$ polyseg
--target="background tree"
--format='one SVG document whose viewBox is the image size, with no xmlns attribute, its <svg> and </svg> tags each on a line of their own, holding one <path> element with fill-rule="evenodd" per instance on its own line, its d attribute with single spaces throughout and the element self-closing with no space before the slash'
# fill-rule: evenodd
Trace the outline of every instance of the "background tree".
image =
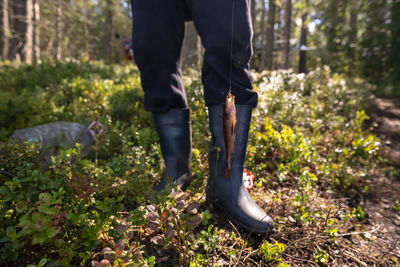
<svg viewBox="0 0 400 267">
<path fill-rule="evenodd" d="M 358 1 L 352 0 L 354 1 L 350 1 L 350 12 L 348 42 L 348 50 L 347 54 L 349 62 L 349 70 L 351 73 L 354 68 L 354 65 L 356 57 L 357 34 L 358 32 L 358 15 L 360 7 L 359 1 Z"/>
<path fill-rule="evenodd" d="M 254 55 L 250 66 L 256 70 L 283 68 L 297 69 L 301 73 L 322 65 L 328 65 L 335 71 L 354 76 L 364 77 L 385 90 L 400 91 L 400 77 L 398 73 L 400 61 L 400 27 L 399 0 L 251 0 L 252 25 L 254 30 L 253 41 Z M 118 63 L 124 61 L 123 43 L 131 39 L 132 14 L 129 0 L 109 0 L 103 1 L 85 0 L 0 0 L 0 55 L 2 59 L 9 58 L 16 61 L 34 62 L 40 59 L 47 60 L 77 59 L 84 60 L 103 60 L 108 63 Z M 203 49 L 199 38 L 192 23 L 187 23 L 186 36 L 184 43 L 182 57 L 184 66 L 201 65 Z"/>
<path fill-rule="evenodd" d="M 9 47 L 10 30 L 9 25 L 9 4 L 8 0 L 3 0 L 1 1 L 0 2 L 1 18 L 0 23 L 1 27 L 0 32 L 1 39 L 0 42 L 1 54 L 3 59 L 8 59 Z"/>
<path fill-rule="evenodd" d="M 61 0 L 57 0 L 55 1 L 56 7 L 56 13 L 55 26 L 56 54 L 56 59 L 61 61 L 62 57 L 62 13 L 63 7 L 62 9 L 62 4 Z"/>
<path fill-rule="evenodd" d="M 308 7 L 308 0 L 304 0 L 302 4 L 303 4 L 303 14 L 301 18 L 301 33 L 299 51 L 299 73 L 303 73 L 307 72 L 307 53 L 306 49 L 307 45 L 307 34 L 308 30 L 307 27 Z"/>
<path fill-rule="evenodd" d="M 289 68 L 289 61 L 291 45 L 290 38 L 291 40 L 292 18 L 292 1 L 290 0 L 286 0 L 285 7 L 285 31 L 284 38 L 285 42 L 284 49 L 284 68 Z"/>
<path fill-rule="evenodd" d="M 197 33 L 194 25 L 193 22 L 186 22 L 185 38 L 184 40 L 182 52 L 183 65 L 184 67 L 193 66 L 201 66 L 202 62 L 203 49 L 200 38 Z"/>
<path fill-rule="evenodd" d="M 260 41 L 262 49 L 260 62 L 260 66 L 258 66 L 262 69 L 265 67 L 266 51 L 264 48 L 266 44 L 265 43 L 266 36 L 265 27 L 266 6 L 265 0 L 261 0 L 261 9 L 260 28 L 261 29 L 260 31 L 261 41 Z"/>
<path fill-rule="evenodd" d="M 269 7 L 268 14 L 266 43 L 266 53 L 265 51 L 266 57 L 266 68 L 270 70 L 273 69 L 273 61 L 274 41 L 274 35 L 275 15 L 275 9 L 276 5 L 275 4 L 275 0 L 269 0 Z"/>
<path fill-rule="evenodd" d="M 23 51 L 24 55 L 24 61 L 28 63 L 32 63 L 33 57 L 33 32 L 34 34 L 33 27 L 33 18 L 34 18 L 33 14 L 34 9 L 33 0 L 26 0 L 26 4 L 25 19 L 26 28 L 25 37 L 25 43 Z"/>
<path fill-rule="evenodd" d="M 390 71 L 390 75 L 392 78 L 391 84 L 396 84 L 398 89 L 400 92 L 400 51 L 400 0 L 392 0 L 391 7 L 391 22 L 389 25 L 390 35 L 390 54 L 389 59 Z"/>
<path fill-rule="evenodd" d="M 16 60 L 20 62 L 23 58 L 23 50 L 26 42 L 25 37 L 26 39 L 26 1 L 17 0 L 11 2 L 12 10 L 12 40 L 11 44 L 12 48 L 11 53 L 11 58 Z"/>
<path fill-rule="evenodd" d="M 113 23 L 113 13 L 114 13 L 113 9 L 114 9 L 112 0 L 106 0 L 105 15 L 106 20 L 105 23 L 105 28 L 104 47 L 104 51 L 106 59 L 106 61 L 110 63 L 113 56 L 112 55 L 112 51 Z"/>
<path fill-rule="evenodd" d="M 364 32 L 363 32 L 361 44 L 362 48 L 360 56 L 363 58 L 361 62 L 362 73 L 371 81 L 378 83 L 380 83 L 383 77 L 387 66 L 389 55 L 389 37 L 387 34 L 388 25 L 386 24 L 387 8 L 387 0 L 375 1 L 368 0 L 366 4 L 366 9 L 364 14 L 365 26 Z"/>
<path fill-rule="evenodd" d="M 40 20 L 40 7 L 39 0 L 33 0 L 33 60 L 36 62 L 39 58 L 40 60 L 40 51 L 41 53 L 40 44 L 40 28 L 39 24 Z"/>
</svg>

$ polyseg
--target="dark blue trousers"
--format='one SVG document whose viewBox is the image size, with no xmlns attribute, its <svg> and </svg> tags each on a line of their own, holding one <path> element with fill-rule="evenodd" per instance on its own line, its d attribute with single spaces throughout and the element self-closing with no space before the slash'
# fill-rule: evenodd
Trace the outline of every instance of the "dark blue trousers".
<svg viewBox="0 0 400 267">
<path fill-rule="evenodd" d="M 222 104 L 229 89 L 232 19 L 232 1 L 235 1 L 233 54 L 232 75 L 232 94 L 235 95 L 236 104 L 257 106 L 258 94 L 252 90 L 252 83 L 249 71 L 249 63 L 252 53 L 251 41 L 253 32 L 252 31 L 250 13 L 250 0 L 131 0 L 133 15 L 133 35 L 132 42 L 135 61 L 140 71 L 142 85 L 145 95 L 145 110 L 160 113 L 165 112 L 172 108 L 188 108 L 186 95 L 181 75 L 181 52 L 186 20 L 192 20 L 200 37 L 205 50 L 202 72 L 202 80 L 204 87 L 204 98 L 207 106 Z"/>
</svg>

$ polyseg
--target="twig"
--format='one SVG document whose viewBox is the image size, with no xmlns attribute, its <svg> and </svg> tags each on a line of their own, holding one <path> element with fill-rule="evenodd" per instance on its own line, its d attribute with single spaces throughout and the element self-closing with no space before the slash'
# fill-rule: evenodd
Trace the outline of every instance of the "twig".
<svg viewBox="0 0 400 267">
<path fill-rule="evenodd" d="M 243 243 L 238 256 L 237 259 L 236 263 L 232 266 L 236 267 L 239 263 L 244 249 L 245 243 L 245 242 L 243 242 Z"/>
<path fill-rule="evenodd" d="M 400 259 L 400 255 L 392 252 L 391 251 L 388 253 Z"/>
<path fill-rule="evenodd" d="M 233 266 L 237 266 L 240 260 L 240 258 L 242 254 L 244 247 L 244 243 L 243 243 L 236 261 Z M 242 238 L 239 231 L 238 230 L 232 223 L 230 220 L 228 221 L 229 223 L 234 229 L 238 235 L 240 240 L 241 238 L 242 240 Z M 230 247 L 233 248 L 233 246 L 239 241 L 235 241 L 235 243 Z"/>
<path fill-rule="evenodd" d="M 380 225 L 378 225 L 378 226 L 370 231 L 360 232 L 354 232 L 343 234 L 339 234 L 336 236 L 340 237 L 354 235 L 364 234 L 376 232 L 380 227 Z"/>
<path fill-rule="evenodd" d="M 244 263 L 247 259 L 247 258 L 254 254 L 258 252 L 258 250 L 254 250 L 256 251 L 253 251 L 249 253 L 248 254 L 243 260 Z"/>
<path fill-rule="evenodd" d="M 262 266 L 254 260 L 250 258 L 248 259 L 254 264 L 251 266 Z"/>
<path fill-rule="evenodd" d="M 233 227 L 236 233 L 238 234 L 239 238 L 239 239 L 243 239 L 242 238 L 239 231 L 238 230 L 232 223 L 230 220 L 228 220 L 229 224 Z M 238 241 L 235 241 L 233 245 L 232 244 L 230 248 L 234 248 L 232 247 L 235 246 Z"/>
<path fill-rule="evenodd" d="M 337 235 L 337 237 L 340 237 L 354 235 L 364 234 L 376 232 L 380 227 L 381 226 L 377 226 L 377 227 L 371 230 L 372 231 L 359 232 L 355 232 L 340 234 Z M 296 243 L 300 241 L 311 239 L 322 238 L 327 238 L 327 236 L 323 235 L 305 235 L 305 236 L 299 239 L 290 242 L 292 243 Z"/>
<path fill-rule="evenodd" d="M 325 219 L 326 220 L 321 221 L 317 226 L 318 229 L 321 225 L 323 223 L 324 223 L 326 227 L 327 223 L 327 222 L 330 218 L 331 208 L 329 208 L 327 215 Z"/>
<path fill-rule="evenodd" d="M 386 252 L 382 255 L 382 259 L 384 257 L 386 257 L 386 255 L 393 251 L 397 246 L 397 244 L 398 240 L 396 239 L 391 246 L 388 246 L 390 247 L 386 249 Z"/>
<path fill-rule="evenodd" d="M 303 262 L 304 261 L 308 262 L 310 265 L 319 266 L 318 264 L 312 261 L 302 258 L 290 255 L 290 254 L 283 253 L 282 255 L 288 256 L 288 257 L 293 259 L 297 261 Z"/>
<path fill-rule="evenodd" d="M 351 253 L 347 251 L 344 251 L 344 254 L 354 260 L 359 264 L 364 267 L 368 267 L 368 265 L 367 264 L 356 257 Z"/>
</svg>

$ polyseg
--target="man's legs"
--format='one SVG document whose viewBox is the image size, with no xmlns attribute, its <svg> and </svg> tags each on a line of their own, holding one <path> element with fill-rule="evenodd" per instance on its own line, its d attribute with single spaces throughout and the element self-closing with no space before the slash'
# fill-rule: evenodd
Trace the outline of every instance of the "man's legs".
<svg viewBox="0 0 400 267">
<path fill-rule="evenodd" d="M 181 76 L 181 69 L 180 57 L 185 25 L 185 8 L 183 0 L 132 0 L 133 22 L 133 38 L 132 42 L 135 61 L 140 71 L 146 111 L 152 112 L 157 132 L 160 138 L 161 151 L 165 162 L 166 168 L 162 179 L 155 189 L 161 190 L 166 186 L 167 178 L 171 177 L 175 183 L 183 188 L 187 186 L 191 179 L 190 169 L 191 161 L 191 128 L 189 112 L 186 96 Z"/>
<path fill-rule="evenodd" d="M 182 108 L 186 109 L 188 107 L 183 83 L 181 77 L 181 63 L 180 58 L 185 26 L 185 15 L 184 4 L 182 0 L 132 0 L 133 22 L 133 31 L 132 42 L 135 61 L 140 71 L 142 85 L 145 95 L 145 109 L 150 112 L 163 113 L 172 108 Z"/>
<path fill-rule="evenodd" d="M 257 93 L 252 90 L 252 84 L 249 72 L 249 61 L 252 53 L 251 44 L 252 31 L 251 26 L 249 0 L 201 0 L 193 2 L 193 19 L 205 49 L 203 72 L 203 80 L 206 105 L 208 106 L 210 127 L 212 138 L 209 154 L 210 175 L 207 187 L 207 200 L 224 212 L 233 223 L 249 231 L 264 234 L 269 233 L 273 227 L 273 221 L 253 200 L 243 184 L 243 166 L 245 159 L 252 110 L 257 104 Z M 237 115 L 236 137 L 232 159 L 231 176 L 225 179 L 226 157 L 226 151 L 223 132 L 223 104 L 229 89 L 231 51 L 232 17 L 232 2 L 235 2 L 232 74 L 232 94 L 235 95 Z"/>
<path fill-rule="evenodd" d="M 231 58 L 232 16 L 232 4 L 233 0 L 202 0 L 200 1 L 193 1 L 193 6 L 192 14 L 195 26 L 200 36 L 205 49 L 203 68 L 203 80 L 205 99 L 207 106 L 222 104 L 224 101 L 229 89 L 230 67 Z M 250 0 L 234 0 L 235 4 L 234 25 L 233 51 L 232 72 L 232 94 L 235 95 L 236 104 L 247 105 L 254 107 L 257 105 L 258 98 L 256 92 L 252 91 L 252 83 L 249 71 L 249 63 L 252 52 L 251 44 L 252 32 L 249 4 Z"/>
</svg>

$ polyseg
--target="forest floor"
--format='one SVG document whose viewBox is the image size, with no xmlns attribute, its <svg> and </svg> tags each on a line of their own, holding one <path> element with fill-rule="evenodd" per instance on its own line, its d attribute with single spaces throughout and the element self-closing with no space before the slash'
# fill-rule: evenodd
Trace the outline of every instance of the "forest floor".
<svg viewBox="0 0 400 267">
<path fill-rule="evenodd" d="M 1 68 L 0 75 L 9 78 L 0 80 L 0 172 L 0 235 L 0 266 L 100 266 L 100 262 L 110 266 L 306 266 L 400 266 L 400 99 L 373 98 L 373 87 L 358 80 L 351 81 L 327 68 L 319 68 L 304 76 L 286 71 L 253 73 L 255 88 L 260 91 L 259 108 L 254 110 L 246 158 L 246 168 L 256 177 L 250 193 L 254 200 L 275 222 L 275 231 L 268 236 L 252 234 L 234 226 L 223 213 L 215 211 L 210 203 L 206 203 L 205 190 L 209 171 L 207 162 L 210 137 L 200 75 L 197 70 L 188 70 L 184 77 L 190 104 L 194 147 L 192 164 L 193 180 L 188 189 L 173 196 L 169 194 L 170 187 L 163 193 L 151 190 L 165 168 L 160 162 L 161 154 L 151 115 L 143 109 L 143 93 L 140 87 L 140 74 L 134 66 L 106 66 L 101 63 L 83 62 L 20 66 Z M 79 147 L 62 149 L 53 157 L 50 171 L 40 171 L 40 147 L 31 143 L 21 144 L 6 141 L 14 130 L 56 121 L 73 121 L 87 125 L 94 119 L 103 122 L 107 128 L 89 155 L 82 159 Z"/>
<path fill-rule="evenodd" d="M 253 188 L 252 195 L 263 209 L 275 219 L 277 230 L 267 239 L 270 244 L 284 243 L 286 248 L 281 255 L 282 259 L 272 260 L 269 264 L 261 263 L 252 257 L 256 250 L 241 249 L 238 257 L 235 261 L 227 255 L 215 263 L 219 266 L 286 266 L 282 262 L 292 266 L 339 266 L 343 267 L 358 266 L 400 266 L 400 137 L 400 99 L 386 99 L 376 98 L 367 112 L 371 119 L 365 125 L 382 140 L 381 153 L 383 163 L 369 173 L 369 178 L 366 184 L 368 188 L 364 193 L 351 196 L 345 196 L 323 191 L 316 186 L 313 190 L 311 204 L 311 211 L 328 210 L 326 218 L 317 221 L 306 227 L 295 218 L 292 203 L 297 191 L 295 184 L 272 185 L 268 190 Z M 361 207 L 362 213 L 361 217 L 366 216 L 359 223 L 344 221 L 338 223 L 337 239 L 333 241 L 324 235 L 323 229 L 327 227 L 327 221 L 338 218 L 341 212 L 348 213 L 357 206 Z M 265 242 L 265 237 L 244 234 L 234 228 L 237 235 L 247 241 L 253 247 Z M 215 214 L 215 224 L 226 230 L 232 229 L 232 224 L 228 224 L 222 215 Z M 320 249 L 318 256 L 313 256 L 315 248 Z M 271 199 L 268 203 L 260 200 Z M 220 241 L 230 243 L 226 239 Z M 324 251 L 330 251 L 326 255 Z M 326 256 L 326 262 L 322 259 Z"/>
<path fill-rule="evenodd" d="M 284 261 L 292 266 L 319 266 L 314 262 L 305 259 L 313 259 L 308 254 L 312 247 L 319 247 L 322 251 L 326 246 L 330 247 L 329 266 L 400 266 L 400 142 L 400 99 L 388 99 L 376 98 L 367 111 L 370 118 L 366 126 L 371 128 L 374 134 L 380 138 L 382 143 L 381 154 L 384 163 L 371 171 L 367 184 L 368 188 L 364 194 L 346 197 L 328 193 L 324 194 L 318 188 L 314 189 L 315 195 L 319 197 L 313 200 L 316 211 L 325 207 L 333 207 L 330 217 L 334 218 L 342 208 L 349 210 L 353 207 L 360 206 L 365 213 L 365 220 L 359 224 L 354 224 L 343 222 L 339 228 L 337 238 L 333 245 L 318 234 L 319 223 L 307 229 L 303 227 L 298 227 L 296 222 L 292 217 L 292 224 L 284 230 L 271 236 L 271 240 L 287 244 L 287 248 L 282 255 Z M 269 208 L 273 217 L 290 217 L 290 211 L 285 209 L 284 202 Z M 285 195 L 288 202 L 292 194 L 290 187 L 278 187 L 274 190 Z M 339 211 L 334 209 L 340 206 Z"/>
<path fill-rule="evenodd" d="M 388 161 L 387 168 L 373 171 L 372 177 L 369 181 L 369 192 L 360 203 L 369 217 L 370 229 L 377 229 L 373 234 L 376 239 L 372 246 L 370 242 L 369 248 L 364 250 L 360 248 L 360 252 L 363 251 L 363 255 L 367 257 L 378 251 L 384 255 L 392 254 L 398 258 L 400 257 L 400 178 L 399 174 L 400 164 L 400 99 L 387 99 L 377 98 L 368 113 L 371 117 L 373 131 L 377 136 L 381 138 L 382 146 L 381 152 L 383 157 Z"/>
</svg>

